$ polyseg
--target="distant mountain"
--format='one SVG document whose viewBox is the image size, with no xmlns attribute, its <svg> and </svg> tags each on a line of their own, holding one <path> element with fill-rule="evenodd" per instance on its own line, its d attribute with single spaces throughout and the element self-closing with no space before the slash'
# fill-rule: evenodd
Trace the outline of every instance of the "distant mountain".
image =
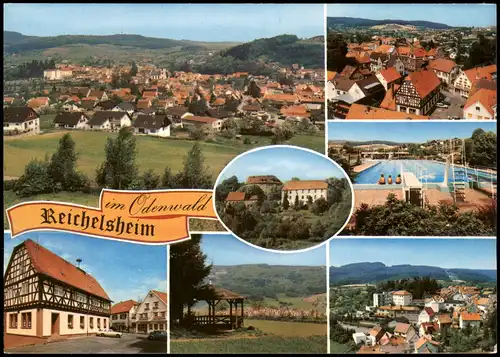
<svg viewBox="0 0 500 357">
<path fill-rule="evenodd" d="M 330 267 L 330 285 L 336 285 L 353 284 L 376 283 L 381 281 L 392 280 L 399 280 L 399 279 L 428 276 L 435 279 L 449 281 L 452 274 L 453 279 L 479 283 L 496 281 L 496 270 L 464 269 L 447 269 L 431 266 L 401 265 L 388 266 L 379 262 L 372 263 L 366 262 L 350 264 L 339 267 Z"/>
<path fill-rule="evenodd" d="M 349 144 L 353 146 L 368 145 L 378 144 L 381 145 L 386 145 L 395 146 L 405 144 L 409 144 L 407 143 L 396 142 L 381 140 L 361 141 L 338 140 L 329 140 L 329 143 L 339 144 L 343 144 L 347 142 L 349 142 Z"/>
<path fill-rule="evenodd" d="M 4 31 L 4 47 L 10 45 L 37 38 L 38 37 L 32 36 L 26 36 L 18 32 L 8 31 Z"/>
<path fill-rule="evenodd" d="M 276 294 L 285 294 L 291 297 L 305 297 L 326 292 L 326 280 L 325 267 L 313 266 L 289 266 L 258 264 L 244 264 L 246 265 L 223 266 L 213 265 L 210 280 L 216 286 L 220 286 L 251 298 L 275 298 Z"/>
<path fill-rule="evenodd" d="M 423 27 L 433 29 L 447 29 L 452 28 L 451 26 L 441 23 L 427 21 L 415 20 L 416 21 L 408 20 L 387 19 L 385 20 L 375 20 L 362 18 L 344 17 L 327 17 L 327 26 L 332 27 L 336 25 L 341 25 L 355 27 L 369 27 L 373 26 L 390 24 L 405 25 L 409 25 L 419 27 Z"/>
</svg>

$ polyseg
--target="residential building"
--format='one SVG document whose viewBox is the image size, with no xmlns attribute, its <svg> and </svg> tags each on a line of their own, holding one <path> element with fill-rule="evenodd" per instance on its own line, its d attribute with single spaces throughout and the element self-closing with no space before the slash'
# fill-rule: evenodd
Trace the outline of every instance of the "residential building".
<svg viewBox="0 0 500 357">
<path fill-rule="evenodd" d="M 93 334 L 109 327 L 109 321 L 111 302 L 110 298 L 96 279 L 82 269 L 75 266 L 32 240 L 29 239 L 14 247 L 4 277 L 4 314 L 5 320 L 4 329 L 5 338 L 10 343 L 18 345 L 38 343 L 54 338 Z"/>
<path fill-rule="evenodd" d="M 373 306 L 377 307 L 384 306 L 392 302 L 392 294 L 389 292 L 382 292 L 380 293 L 374 293 L 373 296 Z"/>
<path fill-rule="evenodd" d="M 311 197 L 313 202 L 320 198 L 324 198 L 326 201 L 327 197 L 328 185 L 326 181 L 318 180 L 292 180 L 285 183 L 282 188 L 281 202 L 283 202 L 286 195 L 291 206 L 295 203 L 296 197 L 300 203 L 308 203 L 308 197 Z"/>
<path fill-rule="evenodd" d="M 443 84 L 444 83 L 447 87 L 453 85 L 455 79 L 458 74 L 460 69 L 454 61 L 446 59 L 441 58 L 429 61 L 428 67 L 432 69 L 436 74 Z"/>
<path fill-rule="evenodd" d="M 134 300 L 126 300 L 128 301 L 123 301 L 116 304 L 111 307 L 111 327 L 117 331 L 121 331 L 128 332 L 135 331 L 136 325 L 135 317 L 133 320 L 131 317 L 136 315 L 136 310 L 139 303 Z"/>
<path fill-rule="evenodd" d="M 395 67 L 389 67 L 389 68 L 378 71 L 375 75 L 380 83 L 382 84 L 386 91 L 390 89 L 391 88 L 393 88 L 394 84 L 400 84 L 402 79 L 402 77 Z"/>
<path fill-rule="evenodd" d="M 404 64 L 397 54 L 397 53 L 394 52 L 390 57 L 387 63 L 387 68 L 394 68 L 399 72 L 397 73 L 403 74 L 405 70 Z"/>
<path fill-rule="evenodd" d="M 257 202 L 258 200 L 258 196 L 254 195 L 249 197 L 248 196 L 245 192 L 230 192 L 226 198 L 225 200 L 226 206 L 230 204 L 234 204 L 241 203 L 245 204 L 247 207 Z"/>
<path fill-rule="evenodd" d="M 396 105 L 397 111 L 420 115 L 426 115 L 434 110 L 440 96 L 440 88 L 441 82 L 434 71 L 425 69 L 409 74 L 404 80 L 402 84 L 395 94 Z"/>
<path fill-rule="evenodd" d="M 97 111 L 93 116 L 89 122 L 91 129 L 99 129 L 99 124 L 101 127 L 101 129 L 106 129 L 117 130 L 121 128 L 131 126 L 131 119 L 127 112 L 109 111 Z M 110 125 L 105 125 L 107 121 Z"/>
<path fill-rule="evenodd" d="M 56 69 L 52 69 L 44 70 L 44 79 L 49 80 L 59 80 L 70 77 L 74 74 L 73 73 L 71 69 L 67 67 L 63 67 L 65 68 Z"/>
<path fill-rule="evenodd" d="M 464 105 L 464 119 L 479 119 L 496 120 L 496 113 L 497 93 L 496 89 L 492 90 L 484 88 L 481 88 L 471 95 L 469 97 Z"/>
<path fill-rule="evenodd" d="M 133 125 L 135 134 L 143 134 L 162 137 L 166 137 L 170 136 L 170 129 L 172 122 L 164 115 L 138 115 Z"/>
<path fill-rule="evenodd" d="M 156 290 L 151 290 L 137 307 L 136 309 L 136 313 L 131 315 L 131 321 L 136 321 L 136 326 L 135 333 L 148 333 L 157 330 L 165 331 L 167 328 L 167 294 Z"/>
<path fill-rule="evenodd" d="M 465 311 L 460 314 L 459 321 L 459 327 L 462 329 L 469 325 L 472 327 L 480 327 L 481 317 L 480 313 L 470 313 Z"/>
<path fill-rule="evenodd" d="M 73 129 L 88 129 L 89 127 L 88 122 L 89 124 L 89 119 L 87 115 L 83 113 L 79 112 L 67 112 L 63 113 L 57 114 L 54 120 L 54 125 L 56 128 Z"/>
<path fill-rule="evenodd" d="M 441 330 L 448 327 L 451 327 L 453 321 L 449 314 L 441 314 L 437 316 L 437 320 L 440 331 Z"/>
<path fill-rule="evenodd" d="M 50 99 L 47 97 L 37 97 L 31 99 L 27 101 L 27 106 L 38 112 L 39 112 L 45 108 L 49 108 Z"/>
<path fill-rule="evenodd" d="M 215 118 L 210 117 L 192 116 L 184 116 L 182 119 L 182 126 L 184 127 L 188 126 L 197 127 L 201 127 L 205 126 L 212 130 L 218 131 L 222 131 L 222 126 L 223 120 Z"/>
<path fill-rule="evenodd" d="M 4 134 L 21 134 L 25 133 L 38 134 L 40 133 L 40 122 L 38 114 L 30 107 L 9 107 L 3 109 L 3 124 Z"/>
<path fill-rule="evenodd" d="M 345 77 L 343 77 L 338 76 L 331 81 L 327 82 L 327 95 L 328 99 L 334 99 L 343 95 L 347 93 L 355 83 L 355 81 Z"/>
<path fill-rule="evenodd" d="M 433 321 L 435 314 L 431 307 L 425 307 L 424 308 L 420 313 L 418 318 L 418 322 L 419 324 L 426 323 Z"/>
<path fill-rule="evenodd" d="M 432 336 L 421 336 L 415 344 L 415 353 L 438 353 L 439 351 L 439 347 L 440 343 L 432 339 Z"/>
<path fill-rule="evenodd" d="M 249 176 L 246 181 L 247 186 L 248 185 L 255 185 L 260 187 L 264 192 L 264 193 L 269 194 L 274 189 L 279 188 L 282 184 L 282 183 L 276 176 L 272 175 L 261 175 L 259 176 Z"/>
<path fill-rule="evenodd" d="M 395 328 L 394 331 L 394 335 L 404 337 L 407 341 L 411 340 L 416 334 L 418 336 L 416 331 L 414 327 L 410 324 L 402 323 L 397 323 Z"/>
<path fill-rule="evenodd" d="M 489 65 L 491 66 L 477 67 L 464 71 L 460 71 L 453 84 L 454 89 L 456 93 L 461 95 L 466 98 L 468 98 L 470 92 L 475 82 L 481 79 L 492 80 L 496 80 L 496 75 L 497 69 L 496 65 Z"/>
<path fill-rule="evenodd" d="M 127 112 L 128 116 L 132 116 L 135 110 L 135 106 L 133 103 L 127 102 L 123 102 L 115 106 L 111 109 L 112 111 Z"/>
<path fill-rule="evenodd" d="M 394 305 L 405 306 L 411 305 L 413 296 L 412 294 L 405 290 L 400 290 L 402 291 L 398 291 L 392 292 L 392 297 L 393 303 Z"/>
<path fill-rule="evenodd" d="M 371 72 L 375 73 L 385 69 L 386 67 L 387 69 L 387 64 L 389 59 L 389 55 L 385 53 L 373 52 L 370 55 L 370 66 Z"/>
</svg>

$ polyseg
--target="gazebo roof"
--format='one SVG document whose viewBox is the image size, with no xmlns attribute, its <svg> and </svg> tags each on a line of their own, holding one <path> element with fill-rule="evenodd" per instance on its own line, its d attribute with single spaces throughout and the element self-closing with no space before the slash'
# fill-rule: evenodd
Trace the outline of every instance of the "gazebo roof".
<svg viewBox="0 0 500 357">
<path fill-rule="evenodd" d="M 222 300 L 229 299 L 246 299 L 246 297 L 234 292 L 227 289 L 212 286 L 211 288 L 213 289 L 217 298 Z"/>
</svg>

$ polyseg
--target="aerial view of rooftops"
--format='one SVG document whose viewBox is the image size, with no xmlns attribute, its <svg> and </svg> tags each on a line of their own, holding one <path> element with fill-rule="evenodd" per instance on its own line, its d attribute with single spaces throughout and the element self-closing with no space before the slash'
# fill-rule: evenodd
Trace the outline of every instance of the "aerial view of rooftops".
<svg viewBox="0 0 500 357">
<path fill-rule="evenodd" d="M 427 119 L 496 119 L 496 104 L 497 100 L 496 79 L 497 74 L 496 59 L 496 4 L 327 4 L 327 107 L 328 119 L 382 120 Z"/>
</svg>

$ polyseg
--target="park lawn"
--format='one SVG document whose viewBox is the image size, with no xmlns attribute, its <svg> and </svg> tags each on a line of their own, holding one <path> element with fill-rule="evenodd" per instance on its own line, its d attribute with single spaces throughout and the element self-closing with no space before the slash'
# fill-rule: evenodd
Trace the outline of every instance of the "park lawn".
<svg viewBox="0 0 500 357">
<path fill-rule="evenodd" d="M 98 207 L 99 203 L 99 195 L 91 194 L 87 194 L 79 192 L 62 192 L 47 194 L 42 194 L 29 197 L 20 197 L 10 190 L 8 191 L 4 191 L 4 229 L 10 229 L 6 214 L 5 209 L 22 202 L 43 200 L 44 201 L 51 201 L 66 202 L 93 207 Z M 224 227 L 216 220 L 190 219 L 190 231 L 225 231 Z"/>
<path fill-rule="evenodd" d="M 329 353 L 334 354 L 353 354 L 356 352 L 350 348 L 350 346 L 343 344 L 337 343 L 339 342 L 330 341 L 330 349 Z"/>
<path fill-rule="evenodd" d="M 276 336 L 260 336 L 253 338 L 232 338 L 216 340 L 196 340 L 178 341 L 172 340 L 170 343 L 170 349 L 171 353 L 327 353 L 327 342 L 325 336 L 294 337 Z"/>
<path fill-rule="evenodd" d="M 165 168 L 169 167 L 174 173 L 182 169 L 185 157 L 195 142 L 191 140 L 183 140 L 171 138 L 166 139 L 144 136 L 137 136 L 137 163 L 141 173 L 152 168 L 157 174 L 162 174 Z M 51 156 L 57 149 L 59 140 L 67 131 L 56 131 L 34 136 L 4 140 L 4 176 L 18 177 L 22 175 L 25 167 L 29 161 L 36 158 L 43 159 L 47 155 Z M 105 160 L 105 145 L 108 137 L 115 137 L 117 133 L 110 133 L 95 131 L 75 131 L 70 132 L 75 143 L 78 156 L 77 168 L 92 179 L 95 177 L 96 168 Z M 250 145 L 246 145 L 241 142 L 221 143 L 199 142 L 203 153 L 208 170 L 212 173 L 214 180 L 225 166 L 235 157 L 241 153 L 249 150 L 257 145 L 269 145 L 267 137 L 265 143 L 258 140 Z M 303 142 L 308 141 L 311 148 L 320 148 L 320 152 L 324 153 L 324 138 L 317 135 L 298 135 L 290 140 L 290 145 L 294 139 Z"/>
<path fill-rule="evenodd" d="M 251 319 L 245 318 L 245 325 L 247 327 L 252 326 L 267 334 L 272 334 L 277 336 L 290 337 L 300 337 L 319 336 L 317 335 L 325 336 L 325 344 L 326 346 L 327 324 L 325 323 L 317 323 L 295 322 L 285 321 L 267 320 Z"/>
</svg>

